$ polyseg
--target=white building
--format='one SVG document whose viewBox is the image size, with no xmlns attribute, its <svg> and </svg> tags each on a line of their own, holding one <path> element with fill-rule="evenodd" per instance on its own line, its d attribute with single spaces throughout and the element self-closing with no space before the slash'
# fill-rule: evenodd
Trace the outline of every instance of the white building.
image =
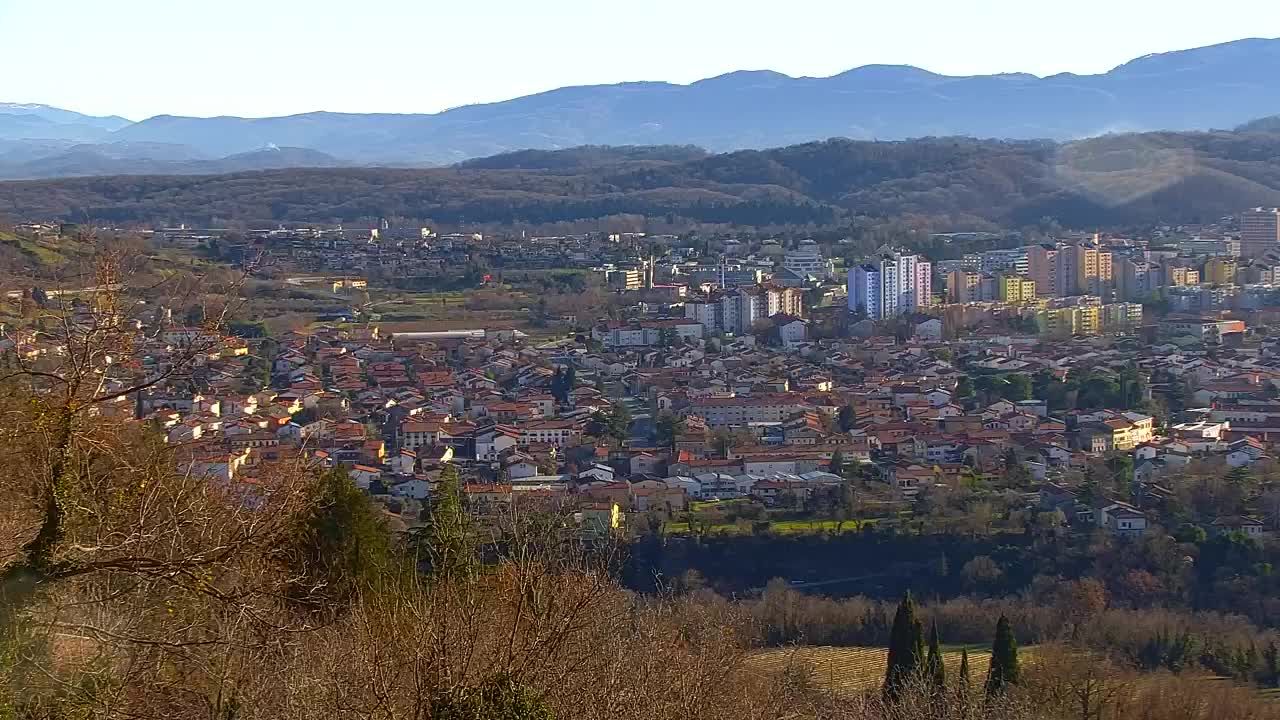
<svg viewBox="0 0 1280 720">
<path fill-rule="evenodd" d="M 848 307 L 851 312 L 865 311 L 869 317 L 883 319 L 917 311 L 921 307 L 929 305 L 932 297 L 932 265 L 920 256 L 895 252 L 890 255 L 885 255 L 874 262 L 856 266 L 848 272 Z"/>
<path fill-rule="evenodd" d="M 801 275 L 811 275 L 820 278 L 826 278 L 834 274 L 834 263 L 823 256 L 817 243 L 810 239 L 801 242 L 797 249 L 784 254 L 782 266 L 787 269 Z"/>
</svg>

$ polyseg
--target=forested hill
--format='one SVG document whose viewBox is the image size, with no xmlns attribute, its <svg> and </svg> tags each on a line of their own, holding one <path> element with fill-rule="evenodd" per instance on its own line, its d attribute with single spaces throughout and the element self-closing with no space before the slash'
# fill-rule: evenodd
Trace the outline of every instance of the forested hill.
<svg viewBox="0 0 1280 720">
<path fill-rule="evenodd" d="M 356 221 L 381 217 L 416 219 L 442 225 L 482 223 L 546 223 L 631 214 L 753 226 L 779 224 L 840 224 L 854 215 L 934 218 L 944 225 L 1027 224 L 1052 216 L 1068 227 L 1211 220 L 1257 205 L 1280 205 L 1280 133 L 1225 132 L 1110 135 L 1074 143 L 936 138 L 897 142 L 826 141 L 768 150 L 705 155 L 693 147 L 593 148 L 508 154 L 455 167 L 422 170 L 353 168 L 276 170 L 211 176 L 129 176 L 0 183 L 0 212 L 13 220 L 51 219 L 129 224 L 178 223 L 201 224 Z"/>
</svg>

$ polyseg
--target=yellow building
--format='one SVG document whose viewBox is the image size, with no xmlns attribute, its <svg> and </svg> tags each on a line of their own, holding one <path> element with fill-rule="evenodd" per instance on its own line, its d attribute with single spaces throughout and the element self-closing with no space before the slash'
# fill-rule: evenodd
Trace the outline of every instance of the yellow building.
<svg viewBox="0 0 1280 720">
<path fill-rule="evenodd" d="M 1072 248 L 1075 255 L 1075 290 L 1080 293 L 1096 295 L 1102 295 L 1111 288 L 1113 275 L 1111 253 L 1107 250 L 1086 246 L 1076 246 Z"/>
<path fill-rule="evenodd" d="M 1114 333 L 1130 331 L 1140 326 L 1143 318 L 1142 305 L 1138 303 L 1121 303 L 1102 305 L 1102 333 Z"/>
<path fill-rule="evenodd" d="M 1237 264 L 1234 259 L 1226 258 L 1212 258 L 1205 263 L 1203 275 L 1203 281 L 1212 284 L 1235 284 L 1236 280 Z"/>
<path fill-rule="evenodd" d="M 1077 306 L 1075 334 L 1092 335 L 1096 335 L 1101 333 L 1101 310 L 1100 306 L 1095 305 Z"/>
<path fill-rule="evenodd" d="M 1061 307 L 1057 308 L 1044 308 L 1037 315 L 1041 332 L 1046 335 L 1057 337 L 1063 337 L 1076 334 L 1076 329 L 1078 325 L 1078 308 L 1072 307 Z"/>
<path fill-rule="evenodd" d="M 1198 284 L 1199 276 L 1198 272 L 1185 267 L 1171 267 L 1167 269 L 1168 279 L 1168 284 L 1174 286 L 1182 286 Z M 1189 279 L 1189 274 L 1193 274 L 1195 279 Z"/>
<path fill-rule="evenodd" d="M 1001 301 L 1012 304 L 1022 304 L 1036 301 L 1036 286 L 1034 281 L 1023 277 L 1011 275 L 1002 275 L 999 280 L 999 296 Z"/>
<path fill-rule="evenodd" d="M 1042 334 L 1051 336 L 1064 337 L 1074 335 L 1095 335 L 1114 332 L 1128 332 L 1142 324 L 1142 305 L 1135 303 L 1112 303 L 1107 305 L 1091 304 L 1082 304 L 1059 307 L 1046 307 L 1039 310 L 1037 317 Z"/>
<path fill-rule="evenodd" d="M 1139 413 L 1125 413 L 1124 416 L 1131 424 L 1129 435 L 1131 440 L 1135 446 L 1152 441 L 1154 435 L 1153 424 L 1153 418 Z"/>
<path fill-rule="evenodd" d="M 1111 447 L 1116 450 L 1132 450 L 1136 445 L 1132 436 L 1132 424 L 1125 420 L 1118 419 L 1104 421 L 1103 425 L 1109 429 L 1111 433 Z"/>
</svg>

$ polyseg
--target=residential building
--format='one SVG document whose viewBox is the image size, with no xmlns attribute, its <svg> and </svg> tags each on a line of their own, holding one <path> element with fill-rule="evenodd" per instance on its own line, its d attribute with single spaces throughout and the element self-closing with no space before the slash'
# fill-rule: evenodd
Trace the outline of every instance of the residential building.
<svg viewBox="0 0 1280 720">
<path fill-rule="evenodd" d="M 1280 248 L 1280 208 L 1254 208 L 1243 213 L 1241 223 L 1240 255 L 1250 258 L 1259 258 L 1268 251 Z"/>
<path fill-rule="evenodd" d="M 1201 274 L 1197 269 L 1184 266 L 1166 266 L 1164 273 L 1164 285 L 1177 286 L 1183 286 L 1198 285 L 1201 281 Z"/>
<path fill-rule="evenodd" d="M 1145 300 L 1160 286 L 1159 268 L 1145 260 L 1131 256 L 1116 255 L 1111 258 L 1112 275 L 1115 279 L 1116 295 L 1121 300 Z"/>
<path fill-rule="evenodd" d="M 961 269 L 948 272 L 945 277 L 945 295 L 947 303 L 967 303 L 979 300 L 978 293 L 982 273 Z"/>
<path fill-rule="evenodd" d="M 1016 275 L 1000 275 L 999 280 L 999 299 L 1003 302 L 1013 304 L 1022 304 L 1036 301 L 1035 281 Z"/>
<path fill-rule="evenodd" d="M 1147 522 L 1144 514 L 1136 508 L 1125 503 L 1113 503 L 1095 510 L 1095 522 L 1097 526 L 1117 535 L 1140 535 L 1146 531 Z"/>
<path fill-rule="evenodd" d="M 1010 249 L 994 250 L 982 253 L 979 257 L 977 268 L 980 272 L 995 274 L 1000 273 L 1027 276 L 1028 270 L 1028 250 L 1024 247 Z"/>
<path fill-rule="evenodd" d="M 1236 280 L 1237 264 L 1235 258 L 1215 257 L 1205 262 L 1204 269 L 1202 274 L 1203 282 L 1214 284 L 1235 284 Z"/>
<path fill-rule="evenodd" d="M 1038 244 L 1027 247 L 1028 265 L 1028 276 L 1035 284 L 1037 294 L 1042 297 L 1060 297 L 1064 295 L 1064 283 L 1059 261 L 1060 252 L 1057 246 L 1052 244 Z"/>
<path fill-rule="evenodd" d="M 724 264 L 722 265 L 708 265 L 688 267 L 679 269 L 682 275 L 688 274 L 691 285 L 699 285 L 708 283 L 724 289 L 758 285 L 763 277 L 760 268 L 752 268 L 734 264 Z"/>
<path fill-rule="evenodd" d="M 798 288 L 789 288 L 767 285 L 754 288 L 743 288 L 711 295 L 704 299 L 685 302 L 685 314 L 687 318 L 714 332 L 719 331 L 741 335 L 749 334 L 756 321 L 782 314 L 803 317 L 803 291 Z"/>
<path fill-rule="evenodd" d="M 809 408 L 800 396 L 785 394 L 736 397 L 702 398 L 692 402 L 687 412 L 703 418 L 708 427 L 722 427 L 732 425 L 744 425 L 752 423 L 780 423 L 795 414 Z"/>
<path fill-rule="evenodd" d="M 872 262 L 856 266 L 849 271 L 848 284 L 848 306 L 851 312 L 865 311 L 869 317 L 881 319 L 913 312 L 932 303 L 932 265 L 920 256 L 893 250 Z"/>
<path fill-rule="evenodd" d="M 784 253 L 782 267 L 801 275 L 810 275 L 823 279 L 830 277 L 834 272 L 834 264 L 822 256 L 819 246 L 813 240 L 806 240 L 801 242 L 798 249 Z"/>
<path fill-rule="evenodd" d="M 1180 240 L 1177 244 L 1178 252 L 1192 256 L 1210 256 L 1239 257 L 1241 253 L 1241 240 L 1230 238 L 1208 238 L 1196 237 L 1190 239 Z"/>
</svg>

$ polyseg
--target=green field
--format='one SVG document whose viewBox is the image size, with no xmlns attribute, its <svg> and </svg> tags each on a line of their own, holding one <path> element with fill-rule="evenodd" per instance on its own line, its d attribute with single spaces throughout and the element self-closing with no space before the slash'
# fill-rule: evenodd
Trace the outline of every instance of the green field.
<svg viewBox="0 0 1280 720">
<path fill-rule="evenodd" d="M 883 683 L 888 653 L 887 648 L 869 647 L 798 646 L 783 648 L 773 648 L 757 651 L 747 661 L 748 669 L 770 675 L 783 672 L 787 667 L 802 664 L 812 668 L 814 681 L 820 686 L 840 693 L 853 694 L 877 688 Z M 986 676 L 990 663 L 990 650 L 985 648 L 969 647 L 970 679 L 975 683 L 981 683 Z M 958 677 L 961 655 L 961 646 L 947 646 L 943 648 L 943 659 L 950 677 Z"/>
</svg>

